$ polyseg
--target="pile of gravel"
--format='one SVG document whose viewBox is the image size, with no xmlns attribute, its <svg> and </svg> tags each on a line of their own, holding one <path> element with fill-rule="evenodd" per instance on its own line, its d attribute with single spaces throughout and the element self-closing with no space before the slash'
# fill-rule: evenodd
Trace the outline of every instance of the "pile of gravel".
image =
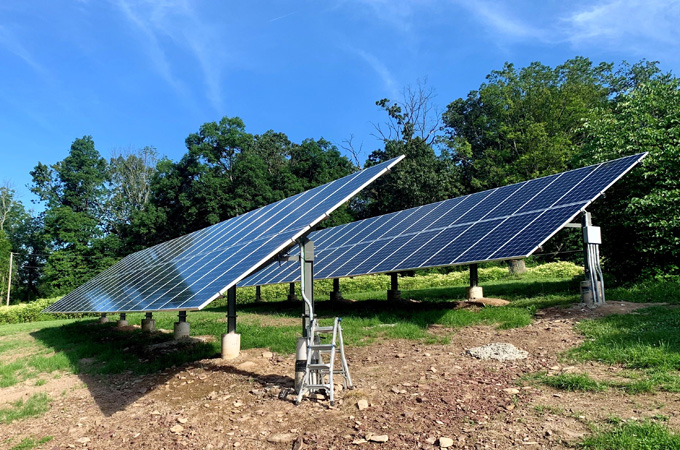
<svg viewBox="0 0 680 450">
<path fill-rule="evenodd" d="M 509 343 L 492 343 L 484 346 L 467 349 L 466 354 L 476 358 L 485 360 L 492 359 L 503 361 L 510 360 L 524 359 L 528 357 L 528 352 L 517 348 L 513 345 Z"/>
</svg>

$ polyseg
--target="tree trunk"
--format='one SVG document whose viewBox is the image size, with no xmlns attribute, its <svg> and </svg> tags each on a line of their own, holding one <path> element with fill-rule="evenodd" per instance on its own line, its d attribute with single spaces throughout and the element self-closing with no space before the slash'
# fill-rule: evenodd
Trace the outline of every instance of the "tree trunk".
<svg viewBox="0 0 680 450">
<path fill-rule="evenodd" d="M 522 274 L 526 272 L 526 267 L 524 259 L 520 259 L 516 260 L 510 260 L 509 263 L 509 273 L 515 275 L 517 275 Z"/>
</svg>

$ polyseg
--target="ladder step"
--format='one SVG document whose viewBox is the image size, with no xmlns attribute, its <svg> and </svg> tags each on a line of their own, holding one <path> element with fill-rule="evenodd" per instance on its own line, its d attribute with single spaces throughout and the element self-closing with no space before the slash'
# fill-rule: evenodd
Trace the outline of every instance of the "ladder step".
<svg viewBox="0 0 680 450">
<path fill-rule="evenodd" d="M 324 389 L 329 390 L 331 389 L 330 385 L 322 384 L 307 384 L 303 387 L 306 389 L 313 390 Z"/>
<path fill-rule="evenodd" d="M 335 344 L 313 344 L 308 346 L 308 348 L 312 350 L 327 351 L 331 351 L 335 349 Z"/>
<path fill-rule="evenodd" d="M 319 370 L 330 371 L 330 364 L 311 364 L 308 366 L 309 370 Z"/>
<path fill-rule="evenodd" d="M 333 332 L 334 328 L 333 326 L 324 326 L 320 327 L 317 327 L 315 330 L 320 333 L 326 333 Z"/>
</svg>

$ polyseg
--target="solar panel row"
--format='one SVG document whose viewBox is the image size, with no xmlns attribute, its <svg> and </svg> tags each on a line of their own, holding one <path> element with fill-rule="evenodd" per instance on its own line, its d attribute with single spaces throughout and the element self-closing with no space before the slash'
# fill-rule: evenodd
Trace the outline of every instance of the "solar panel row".
<svg viewBox="0 0 680 450">
<path fill-rule="evenodd" d="M 228 289 L 288 247 L 350 198 L 401 160 L 402 156 L 242 215 L 130 255 L 93 278 L 46 309 L 45 312 L 121 312 L 201 309 Z"/>
<path fill-rule="evenodd" d="M 488 261 L 521 258 L 531 254 L 617 180 L 634 167 L 647 154 L 640 154 L 499 188 L 314 232 L 309 237 L 315 244 L 315 278 L 321 279 L 400 271 L 420 268 L 466 264 Z M 242 281 L 240 285 L 261 285 L 297 281 L 300 275 L 292 263 L 275 263 Z"/>
</svg>

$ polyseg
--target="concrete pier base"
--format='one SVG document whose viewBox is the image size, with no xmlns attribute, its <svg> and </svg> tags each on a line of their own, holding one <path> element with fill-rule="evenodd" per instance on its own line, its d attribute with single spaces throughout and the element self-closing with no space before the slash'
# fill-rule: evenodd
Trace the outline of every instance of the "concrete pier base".
<svg viewBox="0 0 680 450">
<path fill-rule="evenodd" d="M 116 326 L 119 327 L 123 327 L 128 326 L 128 321 L 126 320 L 120 319 L 122 320 L 118 320 Z"/>
<path fill-rule="evenodd" d="M 109 318 L 105 315 L 107 314 L 102 314 L 100 318 L 99 317 L 99 322 L 100 324 L 104 324 L 109 322 Z"/>
<path fill-rule="evenodd" d="M 240 334 L 234 333 L 228 333 L 222 334 L 221 345 L 221 355 L 223 359 L 234 359 L 238 357 L 240 353 Z"/>
<path fill-rule="evenodd" d="M 391 290 L 387 290 L 387 300 L 390 301 L 401 301 L 402 299 L 400 290 L 399 290 L 389 289 Z"/>
<path fill-rule="evenodd" d="M 330 301 L 338 301 L 343 300 L 343 297 L 341 292 L 339 291 L 330 291 Z"/>
<path fill-rule="evenodd" d="M 466 299 L 469 300 L 473 300 L 483 298 L 483 288 L 480 286 L 469 286 L 466 290 Z"/>
<path fill-rule="evenodd" d="M 181 321 L 174 323 L 174 339 L 179 339 L 191 336 L 190 335 L 190 326 L 189 322 Z"/>
<path fill-rule="evenodd" d="M 142 319 L 141 323 L 141 327 L 143 332 L 153 332 L 156 330 L 155 325 L 155 320 L 153 319 Z"/>
</svg>

